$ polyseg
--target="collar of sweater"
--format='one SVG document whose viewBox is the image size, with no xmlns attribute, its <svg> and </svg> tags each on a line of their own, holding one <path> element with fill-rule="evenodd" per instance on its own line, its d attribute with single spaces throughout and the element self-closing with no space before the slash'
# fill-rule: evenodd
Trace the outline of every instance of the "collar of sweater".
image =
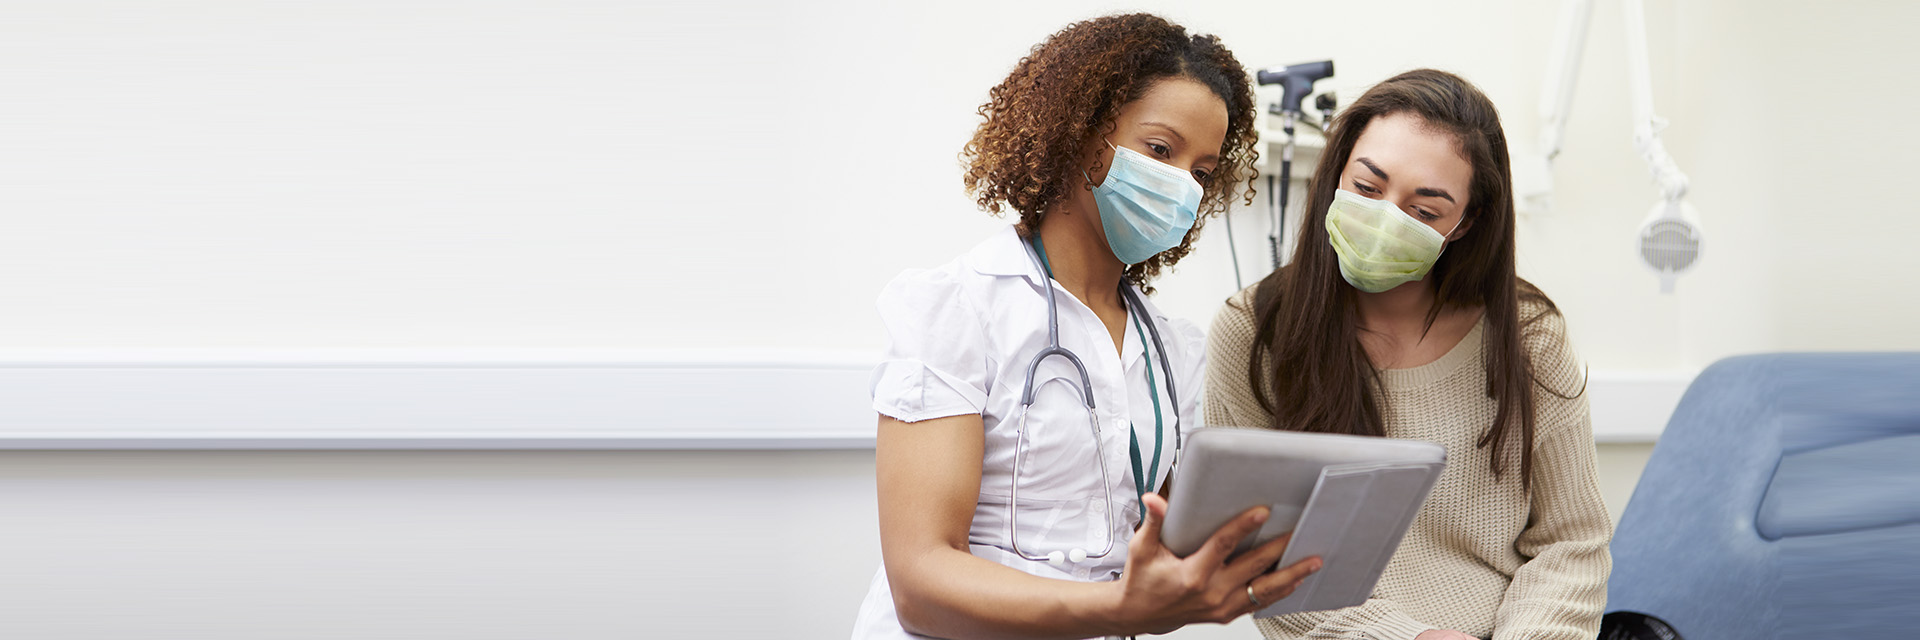
<svg viewBox="0 0 1920 640">
<path fill-rule="evenodd" d="M 1402 369 L 1384 369 L 1379 371 L 1381 384 L 1385 391 L 1390 392 L 1415 389 L 1436 383 L 1467 364 L 1480 362 L 1483 348 L 1484 313 L 1466 335 L 1444 355 L 1435 361 L 1415 367 Z"/>
</svg>

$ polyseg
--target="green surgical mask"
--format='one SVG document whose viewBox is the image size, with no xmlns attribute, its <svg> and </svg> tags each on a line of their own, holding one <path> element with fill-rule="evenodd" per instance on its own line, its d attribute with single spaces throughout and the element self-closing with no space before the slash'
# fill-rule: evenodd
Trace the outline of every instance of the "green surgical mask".
<svg viewBox="0 0 1920 640">
<path fill-rule="evenodd" d="M 1372 199 L 1344 190 L 1337 190 L 1326 215 L 1325 222 L 1331 243 L 1336 252 L 1342 277 L 1360 291 L 1379 293 L 1408 282 L 1422 280 L 1446 248 L 1445 236 L 1401 211 L 1396 205 L 1383 199 Z"/>
</svg>

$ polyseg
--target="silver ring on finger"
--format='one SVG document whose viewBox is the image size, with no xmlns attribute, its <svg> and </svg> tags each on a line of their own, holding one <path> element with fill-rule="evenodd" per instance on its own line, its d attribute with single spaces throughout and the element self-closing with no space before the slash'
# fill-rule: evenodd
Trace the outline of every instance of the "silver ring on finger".
<svg viewBox="0 0 1920 640">
<path fill-rule="evenodd" d="M 1251 583 L 1249 583 L 1246 590 L 1247 597 L 1255 607 L 1264 607 L 1264 603 L 1259 600 L 1255 594 L 1254 588 Z"/>
</svg>

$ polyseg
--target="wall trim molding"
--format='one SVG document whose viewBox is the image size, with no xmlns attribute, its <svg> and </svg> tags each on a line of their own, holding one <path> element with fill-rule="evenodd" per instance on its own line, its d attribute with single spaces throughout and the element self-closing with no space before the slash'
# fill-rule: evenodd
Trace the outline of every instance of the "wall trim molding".
<svg viewBox="0 0 1920 640">
<path fill-rule="evenodd" d="M 58 350 L 0 350 L 0 450 L 340 449 L 345 450 L 660 449 L 871 449 L 875 419 L 866 392 L 875 355 L 869 352 L 777 349 L 681 350 L 526 349 L 62 349 Z M 1651 442 L 1657 437 L 1694 372 L 1595 372 L 1589 388 L 1597 442 Z"/>
<path fill-rule="evenodd" d="M 865 397 L 873 356 L 855 352 L 788 350 L 425 349 L 199 350 L 0 350 L 0 449 L 871 449 L 875 421 Z"/>
<path fill-rule="evenodd" d="M 1601 370 L 1590 371 L 1587 391 L 1595 440 L 1601 443 L 1652 443 L 1657 440 L 1691 382 L 1699 374 L 1697 369 L 1663 371 Z"/>
</svg>

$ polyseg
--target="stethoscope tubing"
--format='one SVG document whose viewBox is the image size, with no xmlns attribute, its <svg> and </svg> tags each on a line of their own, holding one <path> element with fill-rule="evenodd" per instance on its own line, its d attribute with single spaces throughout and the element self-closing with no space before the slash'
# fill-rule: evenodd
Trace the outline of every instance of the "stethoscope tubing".
<svg viewBox="0 0 1920 640">
<path fill-rule="evenodd" d="M 1112 485 L 1096 410 L 1090 377 L 1084 364 L 1073 352 L 1061 346 L 1054 284 L 1033 243 L 1022 241 L 1022 245 L 1043 280 L 1048 314 L 1048 346 L 1040 351 L 1028 364 L 1020 402 L 1020 414 L 1016 433 L 1014 466 L 1011 472 L 1009 498 L 1009 541 L 1015 554 L 1030 561 L 1046 561 L 1059 565 L 1064 558 L 1058 550 L 1048 555 L 1030 554 L 1019 546 L 1017 521 L 1019 476 L 1024 463 L 1024 444 L 1027 438 L 1027 415 L 1035 399 L 1036 387 L 1034 382 L 1039 365 L 1048 357 L 1061 357 L 1073 365 L 1080 379 L 1080 388 L 1091 434 L 1094 439 L 1105 497 L 1107 528 L 1105 547 L 1096 555 L 1075 548 L 1073 561 L 1078 562 L 1088 558 L 1101 558 L 1110 554 L 1115 544 L 1113 533 L 1116 527 Z M 1147 316 L 1145 324 L 1165 375 L 1168 397 L 1173 406 L 1175 445 L 1170 467 L 1178 464 L 1182 445 L 1182 431 L 1177 393 L 1165 347 L 1153 318 Z M 1122 283 L 1120 290 L 1129 308 L 1145 315 L 1145 307 L 1133 290 Z"/>
</svg>

